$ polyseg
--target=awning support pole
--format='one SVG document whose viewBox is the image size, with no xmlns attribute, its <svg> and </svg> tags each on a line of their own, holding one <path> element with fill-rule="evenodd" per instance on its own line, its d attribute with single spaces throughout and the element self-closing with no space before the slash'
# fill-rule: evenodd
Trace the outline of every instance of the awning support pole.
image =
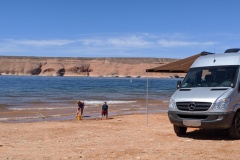
<svg viewBox="0 0 240 160">
<path fill-rule="evenodd" d="M 148 71 L 147 74 L 147 79 L 146 92 L 146 121 L 148 127 Z"/>
</svg>

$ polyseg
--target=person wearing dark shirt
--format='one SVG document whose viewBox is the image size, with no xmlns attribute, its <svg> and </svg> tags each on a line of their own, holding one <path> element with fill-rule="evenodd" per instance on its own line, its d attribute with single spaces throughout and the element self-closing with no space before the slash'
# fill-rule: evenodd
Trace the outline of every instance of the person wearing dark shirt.
<svg viewBox="0 0 240 160">
<path fill-rule="evenodd" d="M 108 119 L 108 106 L 106 102 L 104 102 L 104 104 L 102 106 L 102 117 L 101 118 L 104 116 L 106 116 L 106 119 Z"/>
<path fill-rule="evenodd" d="M 79 112 L 82 119 L 83 114 L 84 104 L 84 102 L 78 101 L 77 106 L 78 104 L 77 113 L 76 117 L 79 116 Z"/>
</svg>

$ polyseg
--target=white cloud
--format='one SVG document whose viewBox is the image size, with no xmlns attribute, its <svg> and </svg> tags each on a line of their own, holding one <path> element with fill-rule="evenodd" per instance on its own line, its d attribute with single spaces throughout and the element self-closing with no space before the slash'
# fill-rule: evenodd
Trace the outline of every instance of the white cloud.
<svg viewBox="0 0 240 160">
<path fill-rule="evenodd" d="M 116 46 L 131 47 L 147 47 L 151 45 L 153 43 L 150 41 L 148 41 L 141 37 L 133 36 L 129 36 L 131 37 L 115 38 L 110 38 L 106 41 L 111 45 Z"/>
<path fill-rule="evenodd" d="M 96 35 L 99 37 L 93 37 L 93 35 L 85 35 L 81 37 L 74 39 L 40 39 L 42 40 L 34 39 L 0 39 L 0 54 L 9 55 L 28 55 L 39 56 L 37 55 L 45 56 L 57 56 L 61 55 L 66 56 L 78 56 L 93 57 L 91 56 L 99 57 L 103 56 L 108 57 L 112 57 L 117 56 L 119 57 L 128 55 L 132 57 L 144 56 L 153 57 L 172 57 L 170 56 L 176 57 L 175 53 L 189 53 L 189 54 L 198 52 L 204 50 L 210 51 L 216 48 L 216 49 L 220 50 L 222 46 L 226 45 L 226 43 L 223 43 L 224 37 L 219 37 L 213 36 L 207 37 L 192 35 L 190 36 L 179 33 L 171 34 L 166 34 L 158 35 L 144 33 L 142 34 L 118 35 Z"/>
<path fill-rule="evenodd" d="M 182 47 L 197 46 L 212 46 L 216 44 L 217 43 L 209 41 L 207 42 L 198 42 L 186 41 L 170 40 L 162 39 L 157 42 L 160 46 L 165 47 Z"/>
<path fill-rule="evenodd" d="M 40 47 L 47 46 L 58 46 L 67 45 L 72 43 L 76 43 L 75 42 L 74 40 L 58 39 L 54 39 L 56 40 L 7 40 L 11 43 L 18 45 L 23 45 L 36 46 Z"/>
<path fill-rule="evenodd" d="M 119 37 L 99 38 L 88 39 L 84 39 L 78 40 L 84 45 L 101 46 L 105 46 L 122 47 L 146 47 L 150 46 L 152 42 L 150 41 L 145 40 L 144 37 L 139 37 L 134 35 L 134 36 Z"/>
<path fill-rule="evenodd" d="M 86 39 L 80 39 L 79 42 L 82 42 L 83 45 L 87 45 L 100 46 L 105 44 L 105 41 L 101 39 L 92 39 L 88 38 Z"/>
</svg>

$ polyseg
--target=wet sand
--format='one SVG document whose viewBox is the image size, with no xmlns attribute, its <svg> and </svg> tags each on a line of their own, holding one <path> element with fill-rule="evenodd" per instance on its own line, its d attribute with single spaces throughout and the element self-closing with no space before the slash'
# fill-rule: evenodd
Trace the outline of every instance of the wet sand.
<svg viewBox="0 0 240 160">
<path fill-rule="evenodd" d="M 23 110 L 19 109 L 20 110 L 13 110 L 1 107 L 3 108 L 0 112 L 0 122 L 13 122 L 17 123 L 22 122 L 33 122 L 50 121 L 54 121 L 71 120 L 75 119 L 77 107 L 77 104 L 74 103 L 65 105 L 61 104 L 47 104 L 44 106 L 41 104 L 34 104 L 34 106 L 28 106 L 26 111 L 23 106 Z M 166 112 L 168 108 L 168 101 L 156 100 L 149 100 L 147 104 L 145 99 L 140 99 L 136 100 L 133 100 L 137 103 L 123 104 L 109 104 L 109 116 L 123 115 L 141 113 L 155 113 Z M 98 118 L 101 114 L 101 105 L 86 105 L 84 110 L 84 114 L 83 119 L 93 119 Z"/>
</svg>

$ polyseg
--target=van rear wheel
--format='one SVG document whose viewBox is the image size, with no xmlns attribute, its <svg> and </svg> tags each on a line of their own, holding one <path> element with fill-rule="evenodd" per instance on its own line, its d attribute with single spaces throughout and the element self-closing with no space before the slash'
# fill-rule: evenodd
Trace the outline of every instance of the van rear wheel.
<svg viewBox="0 0 240 160">
<path fill-rule="evenodd" d="M 186 134 L 187 128 L 188 127 L 183 127 L 175 125 L 172 126 L 174 126 L 174 130 L 177 136 L 180 136 Z"/>
<path fill-rule="evenodd" d="M 240 139 L 240 112 L 238 111 L 235 116 L 233 120 L 232 124 L 229 130 L 229 136 L 232 138 L 236 139 Z"/>
</svg>

